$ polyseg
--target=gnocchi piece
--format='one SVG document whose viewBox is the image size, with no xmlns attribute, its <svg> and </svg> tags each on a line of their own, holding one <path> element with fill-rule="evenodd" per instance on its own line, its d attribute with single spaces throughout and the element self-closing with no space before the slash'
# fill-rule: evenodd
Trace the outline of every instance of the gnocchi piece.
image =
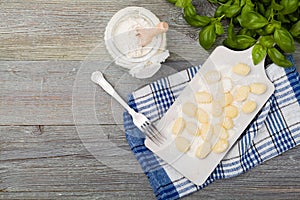
<svg viewBox="0 0 300 200">
<path fill-rule="evenodd" d="M 225 151 L 228 147 L 229 146 L 229 142 L 225 139 L 219 139 L 215 144 L 212 149 L 213 152 L 216 153 L 221 153 Z"/>
<path fill-rule="evenodd" d="M 250 89 L 251 93 L 260 95 L 261 94 L 265 93 L 267 89 L 266 85 L 263 83 L 253 83 L 250 85 Z"/>
<path fill-rule="evenodd" d="M 175 145 L 176 147 L 179 151 L 184 153 L 188 151 L 189 150 L 191 145 L 189 140 L 183 137 L 179 136 L 180 137 L 176 137 L 175 140 Z"/>
<path fill-rule="evenodd" d="M 197 114 L 197 118 L 200 123 L 208 123 L 209 121 L 209 116 L 207 112 L 201 108 L 198 108 Z"/>
<path fill-rule="evenodd" d="M 237 74 L 240 75 L 244 76 L 248 75 L 251 69 L 250 66 L 247 65 L 243 63 L 240 63 L 236 64 L 236 65 L 232 67 L 232 71 Z"/>
<path fill-rule="evenodd" d="M 207 141 L 208 141 L 212 138 L 213 134 L 213 130 L 211 125 L 209 124 L 202 124 L 201 129 L 201 135 L 200 135 L 202 139 L 202 140 Z"/>
<path fill-rule="evenodd" d="M 223 127 L 228 130 L 233 128 L 234 126 L 233 120 L 231 118 L 225 117 L 222 124 Z"/>
<path fill-rule="evenodd" d="M 223 139 L 227 139 L 229 136 L 228 131 L 223 127 L 219 124 L 215 124 L 214 127 L 214 134 L 218 136 L 218 138 Z"/>
<path fill-rule="evenodd" d="M 209 142 L 205 141 L 203 141 L 205 142 L 198 146 L 198 148 L 196 150 L 195 155 L 196 157 L 202 159 L 204 158 L 210 153 L 211 149 L 211 144 Z"/>
<path fill-rule="evenodd" d="M 242 106 L 242 112 L 246 113 L 247 114 L 252 112 L 256 109 L 257 105 L 255 101 L 251 100 L 249 100 L 245 102 Z"/>
<path fill-rule="evenodd" d="M 211 71 L 206 72 L 204 76 L 206 81 L 211 84 L 212 83 L 218 82 L 221 78 L 221 73 L 219 71 L 215 70 L 211 70 Z"/>
<path fill-rule="evenodd" d="M 223 111 L 223 109 L 221 103 L 218 101 L 213 101 L 212 106 L 212 114 L 214 117 L 218 117 L 222 115 Z"/>
<path fill-rule="evenodd" d="M 243 101 L 248 98 L 248 95 L 250 91 L 250 87 L 248 86 L 242 86 L 238 88 L 237 89 L 235 95 L 235 100 L 240 102 Z"/>
<path fill-rule="evenodd" d="M 184 104 L 183 103 L 182 109 L 183 113 L 187 115 L 187 116 L 194 117 L 197 110 L 197 107 L 194 103 L 188 102 Z"/>
<path fill-rule="evenodd" d="M 192 122 L 188 122 L 187 121 L 186 126 L 185 128 L 187 132 L 191 135 L 195 136 L 199 136 L 200 134 L 200 130 L 196 123 Z"/>
<path fill-rule="evenodd" d="M 232 105 L 229 105 L 224 108 L 225 114 L 225 116 L 230 118 L 232 119 L 236 117 L 237 117 L 238 113 L 238 108 L 236 106 Z"/>
<path fill-rule="evenodd" d="M 228 92 L 224 94 L 224 99 L 223 106 L 227 106 L 231 104 L 232 103 L 234 98 L 233 99 L 233 95 L 229 92 Z"/>
<path fill-rule="evenodd" d="M 233 87 L 233 83 L 231 79 L 227 77 L 224 77 L 222 80 L 222 84 L 224 93 L 230 92 L 231 91 Z"/>
<path fill-rule="evenodd" d="M 180 117 L 176 119 L 172 128 L 172 133 L 175 135 L 180 135 L 185 127 L 185 123 L 186 124 L 184 119 L 181 117 Z"/>
<path fill-rule="evenodd" d="M 195 97 L 198 103 L 200 103 L 207 104 L 212 102 L 212 98 L 213 99 L 211 94 L 207 92 L 203 91 L 199 92 L 197 92 L 195 93 Z"/>
</svg>

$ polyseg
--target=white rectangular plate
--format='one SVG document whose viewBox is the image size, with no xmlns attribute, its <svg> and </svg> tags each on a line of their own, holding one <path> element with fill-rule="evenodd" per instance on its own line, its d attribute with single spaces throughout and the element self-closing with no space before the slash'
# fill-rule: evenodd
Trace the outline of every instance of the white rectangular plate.
<svg viewBox="0 0 300 200">
<path fill-rule="evenodd" d="M 220 46 L 215 49 L 195 76 L 186 87 L 157 125 L 158 130 L 167 138 L 163 145 L 158 146 L 150 140 L 146 139 L 145 144 L 148 148 L 173 167 L 184 176 L 197 185 L 203 184 L 218 164 L 230 149 L 259 111 L 274 91 L 274 87 L 265 74 L 264 64 L 264 60 L 257 65 L 253 65 L 251 53 L 252 48 L 242 51 L 233 51 L 227 48 Z M 248 99 L 254 100 L 257 104 L 255 111 L 246 114 L 241 111 L 242 102 L 234 102 L 233 104 L 237 106 L 239 110 L 238 116 L 233 119 L 234 125 L 232 129 L 228 130 L 230 136 L 227 140 L 229 144 L 228 148 L 223 153 L 218 153 L 210 152 L 205 158 L 200 159 L 195 156 L 196 147 L 204 141 L 198 136 L 193 136 L 187 133 L 186 129 L 182 132 L 181 136 L 192 142 L 189 151 L 185 153 L 180 152 L 175 145 L 174 139 L 175 137 L 172 133 L 172 127 L 176 119 L 183 115 L 186 121 L 191 121 L 195 120 L 186 116 L 182 113 L 182 104 L 188 101 L 196 104 L 211 114 L 212 104 L 197 104 L 193 93 L 204 90 L 212 94 L 213 100 L 220 99 L 220 94 L 225 94 L 221 83 L 208 84 L 204 78 L 204 74 L 214 69 L 222 74 L 221 82 L 224 77 L 230 78 L 233 82 L 233 87 L 236 88 L 243 85 L 248 85 L 254 82 L 264 83 L 267 87 L 266 93 L 258 95 L 249 93 Z M 248 65 L 251 69 L 250 73 L 246 76 L 238 75 L 232 72 L 231 68 L 238 63 L 243 63 Z M 214 124 L 220 122 L 220 118 L 225 119 L 222 114 L 222 118 L 210 116 L 210 124 Z M 213 146 L 218 137 L 214 139 L 211 145 Z"/>
</svg>

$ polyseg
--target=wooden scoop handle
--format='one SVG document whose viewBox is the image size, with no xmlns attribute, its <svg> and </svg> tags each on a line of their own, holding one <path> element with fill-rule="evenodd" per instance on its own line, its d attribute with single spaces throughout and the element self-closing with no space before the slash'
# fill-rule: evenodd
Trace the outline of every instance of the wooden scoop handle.
<svg viewBox="0 0 300 200">
<path fill-rule="evenodd" d="M 135 31 L 137 31 L 137 37 L 139 37 L 140 41 L 140 45 L 143 47 L 147 45 L 152 41 L 154 37 L 160 34 L 167 32 L 168 28 L 169 28 L 168 23 L 164 22 L 160 22 L 153 28 L 139 28 Z"/>
</svg>

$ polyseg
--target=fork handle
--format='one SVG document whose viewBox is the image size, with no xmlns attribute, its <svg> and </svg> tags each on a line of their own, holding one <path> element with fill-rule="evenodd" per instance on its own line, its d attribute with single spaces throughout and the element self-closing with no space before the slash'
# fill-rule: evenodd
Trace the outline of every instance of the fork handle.
<svg viewBox="0 0 300 200">
<path fill-rule="evenodd" d="M 114 89 L 108 81 L 103 77 L 98 83 L 102 88 L 116 100 L 128 111 L 131 115 L 135 113 L 135 111 L 124 101 Z"/>
</svg>

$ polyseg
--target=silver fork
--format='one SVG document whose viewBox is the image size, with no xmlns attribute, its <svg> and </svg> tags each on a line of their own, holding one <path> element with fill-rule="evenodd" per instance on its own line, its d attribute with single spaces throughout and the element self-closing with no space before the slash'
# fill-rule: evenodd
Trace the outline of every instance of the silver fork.
<svg viewBox="0 0 300 200">
<path fill-rule="evenodd" d="M 91 80 L 95 83 L 101 86 L 104 90 L 118 101 L 129 113 L 132 117 L 133 118 L 133 122 L 141 131 L 145 133 L 148 138 L 157 145 L 158 145 L 162 144 L 165 139 L 166 139 L 149 120 L 147 117 L 140 113 L 138 113 L 131 108 L 119 95 L 110 84 L 104 77 L 102 73 L 99 71 L 97 71 L 92 73 Z"/>
</svg>

